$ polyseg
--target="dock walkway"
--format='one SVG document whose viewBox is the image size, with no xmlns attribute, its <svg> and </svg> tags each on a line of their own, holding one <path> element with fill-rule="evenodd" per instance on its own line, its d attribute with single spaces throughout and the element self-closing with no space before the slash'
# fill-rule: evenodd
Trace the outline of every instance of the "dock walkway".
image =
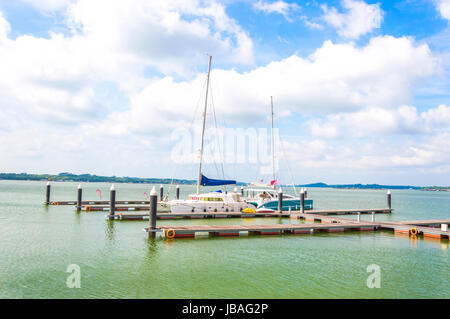
<svg viewBox="0 0 450 319">
<path fill-rule="evenodd" d="M 277 212 L 264 213 L 262 212 L 249 213 L 237 212 L 191 212 L 181 213 L 159 212 L 157 214 L 157 219 L 184 219 L 207 218 L 239 218 L 262 217 L 274 217 L 295 218 L 301 213 L 297 211 L 287 212 L 285 211 L 281 213 Z M 316 210 L 304 211 L 303 214 L 311 215 L 354 215 L 359 213 L 362 214 L 371 214 L 372 212 L 376 214 L 387 214 L 392 213 L 392 209 L 351 209 L 347 210 Z M 149 213 L 120 213 L 115 214 L 114 218 L 120 220 L 143 220 L 149 218 Z M 119 207 L 116 207 L 116 211 L 123 211 L 126 210 Z M 108 211 L 110 208 L 104 208 L 103 211 Z M 90 209 L 85 211 L 91 211 Z"/>
<path fill-rule="evenodd" d="M 450 219 L 434 220 L 421 220 L 398 222 L 372 222 L 360 221 L 339 217 L 333 217 L 316 214 L 299 213 L 297 214 L 292 214 L 291 218 L 299 218 L 308 221 L 312 221 L 315 223 L 295 224 L 252 225 L 189 225 L 179 226 L 175 225 L 171 226 L 166 225 L 158 227 L 156 231 L 164 232 L 166 237 L 176 238 L 195 237 L 196 233 L 206 233 L 218 236 L 239 236 L 242 232 L 246 232 L 250 234 L 269 235 L 278 235 L 282 233 L 299 234 L 310 234 L 316 231 L 325 232 L 342 232 L 347 230 L 360 231 L 391 230 L 397 233 L 411 234 L 412 229 L 416 231 L 418 235 L 428 237 L 449 240 L 450 232 L 434 227 L 426 227 L 450 223 Z M 145 228 L 146 231 L 154 231 Z"/>
</svg>

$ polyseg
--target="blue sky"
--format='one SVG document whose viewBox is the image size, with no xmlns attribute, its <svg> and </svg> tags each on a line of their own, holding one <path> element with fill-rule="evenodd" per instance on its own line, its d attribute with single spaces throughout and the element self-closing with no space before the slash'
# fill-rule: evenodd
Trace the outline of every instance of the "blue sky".
<svg viewBox="0 0 450 319">
<path fill-rule="evenodd" d="M 213 55 L 212 90 L 207 137 L 227 128 L 255 130 L 269 127 L 269 96 L 274 96 L 276 123 L 287 154 L 277 154 L 279 180 L 285 183 L 291 182 L 285 159 L 293 172 L 295 182 L 368 183 L 426 185 L 447 185 L 450 175 L 450 0 L 370 1 L 349 0 L 327 1 L 238 1 L 165 1 L 1 0 L 0 5 L 0 106 L 0 147 L 2 172 L 18 172 L 57 173 L 63 171 L 125 176 L 196 178 L 199 117 L 208 54 Z M 240 163 L 225 158 L 225 175 L 245 182 L 270 176 L 261 168 L 265 159 Z M 174 152 L 180 140 L 178 128 L 189 128 L 192 141 L 190 160 L 182 163 Z M 205 164 L 205 173 L 217 178 L 217 164 Z M 217 117 L 218 132 L 212 117 L 212 101 Z M 260 147 L 251 141 L 246 152 Z"/>
</svg>

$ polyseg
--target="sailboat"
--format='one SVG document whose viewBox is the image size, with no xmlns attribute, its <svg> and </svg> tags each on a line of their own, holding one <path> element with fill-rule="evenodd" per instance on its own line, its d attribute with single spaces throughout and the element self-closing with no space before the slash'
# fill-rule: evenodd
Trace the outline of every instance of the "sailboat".
<svg viewBox="0 0 450 319">
<path fill-rule="evenodd" d="M 275 173 L 274 137 L 273 132 L 274 126 L 273 97 L 271 96 L 271 139 L 272 163 L 272 169 L 273 179 L 270 183 L 266 184 L 259 182 L 250 183 L 250 187 L 246 189 L 247 195 L 246 202 L 257 207 L 256 212 L 274 212 L 278 210 L 278 196 L 280 195 L 281 187 L 277 192 L 276 186 L 278 183 Z M 295 211 L 301 209 L 300 198 L 289 194 L 282 194 L 283 199 L 282 210 L 285 211 Z M 304 205 L 305 210 L 313 209 L 313 200 L 305 198 Z"/>
<path fill-rule="evenodd" d="M 228 180 L 210 179 L 203 175 L 202 170 L 203 152 L 206 117 L 210 77 L 211 64 L 212 56 L 209 56 L 207 79 L 206 92 L 203 116 L 203 121 L 201 139 L 200 157 L 198 174 L 196 194 L 191 194 L 187 200 L 172 200 L 168 202 L 171 212 L 175 213 L 196 212 L 238 212 L 248 208 L 254 209 L 255 205 L 245 202 L 242 197 L 242 194 L 235 189 L 233 192 L 225 192 L 220 191 L 204 193 L 200 193 L 200 186 L 216 186 L 237 184 L 235 180 Z"/>
</svg>

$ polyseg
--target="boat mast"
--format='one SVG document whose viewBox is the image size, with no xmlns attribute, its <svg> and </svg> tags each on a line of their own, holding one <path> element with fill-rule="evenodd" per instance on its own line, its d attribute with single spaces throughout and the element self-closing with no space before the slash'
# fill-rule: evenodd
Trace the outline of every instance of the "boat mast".
<svg viewBox="0 0 450 319">
<path fill-rule="evenodd" d="M 273 98 L 271 95 L 271 123 L 272 121 L 271 130 L 271 140 L 272 160 L 273 178 L 274 181 L 275 179 L 275 167 L 274 150 L 274 134 L 273 132 L 274 128 L 274 124 L 273 117 L 274 119 L 273 106 Z M 274 190 L 275 189 L 275 185 L 273 185 Z"/>
<path fill-rule="evenodd" d="M 200 156 L 199 169 L 197 187 L 197 194 L 199 194 L 202 174 L 201 168 L 202 166 L 203 149 L 204 143 L 204 136 L 206 120 L 207 103 L 208 99 L 209 82 L 210 78 L 210 71 L 212 56 L 209 56 L 208 70 L 207 79 L 206 93 L 204 109 L 203 116 L 203 121 L 202 132 L 201 141 Z"/>
</svg>

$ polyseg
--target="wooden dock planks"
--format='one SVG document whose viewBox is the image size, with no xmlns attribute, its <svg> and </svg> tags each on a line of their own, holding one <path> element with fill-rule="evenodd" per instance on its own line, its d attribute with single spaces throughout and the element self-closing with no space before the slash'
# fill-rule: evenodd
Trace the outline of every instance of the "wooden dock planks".
<svg viewBox="0 0 450 319">
<path fill-rule="evenodd" d="M 342 232 L 348 230 L 371 231 L 379 229 L 392 230 L 396 232 L 402 232 L 409 235 L 413 228 L 417 229 L 417 235 L 421 235 L 432 238 L 445 239 L 449 238 L 450 232 L 431 227 L 421 226 L 415 224 L 428 225 L 433 225 L 439 223 L 446 223 L 450 221 L 446 219 L 440 220 L 406 221 L 411 224 L 404 222 L 363 222 L 344 218 L 310 214 L 306 213 L 295 214 L 296 218 L 311 219 L 321 223 L 294 224 L 253 225 L 195 225 L 173 226 L 160 226 L 159 230 L 165 233 L 170 230 L 174 232 L 174 238 L 191 237 L 195 237 L 195 233 L 206 233 L 218 236 L 239 236 L 240 232 L 248 232 L 249 234 L 272 235 L 277 235 L 282 233 L 299 234 L 309 234 L 315 232 Z"/>
<path fill-rule="evenodd" d="M 252 234 L 271 235 L 283 233 L 290 233 L 294 234 L 307 233 L 311 233 L 315 231 L 321 231 L 330 232 L 350 230 L 360 230 L 361 227 L 370 227 L 374 229 L 377 227 L 371 223 L 361 223 L 357 224 L 353 223 L 336 223 L 322 224 L 311 223 L 307 224 L 281 224 L 259 225 L 199 225 L 161 226 L 157 228 L 165 232 L 172 230 L 175 232 L 175 238 L 182 237 L 186 237 L 185 235 L 195 236 L 195 233 L 207 233 L 222 236 L 238 236 L 240 232 L 248 232 Z"/>
<path fill-rule="evenodd" d="M 279 212 L 263 213 L 223 212 L 192 212 L 180 213 L 158 212 L 157 219 L 184 219 L 207 218 L 241 218 L 264 217 L 275 217 L 298 218 L 302 218 L 313 221 L 316 220 L 324 220 L 337 221 L 342 220 L 337 217 L 331 217 L 326 220 L 325 216 L 334 214 L 335 210 L 330 210 L 328 211 L 310 211 L 302 213 L 298 212 L 287 212 L 277 213 Z M 116 214 L 115 218 L 121 220 L 139 220 L 148 219 L 149 215 L 148 213 L 121 213 Z M 148 207 L 136 208 L 121 208 L 120 206 L 116 206 L 116 211 L 135 211 L 148 210 Z M 382 209 L 376 210 L 366 210 L 377 214 L 384 214 L 386 210 Z M 109 207 L 101 207 L 100 211 L 108 211 Z M 357 210 L 347 210 L 348 212 L 352 213 Z M 85 211 L 93 211 L 92 207 Z M 343 210 L 337 210 L 342 214 Z M 322 213 L 327 212 L 327 214 Z M 317 212 L 317 214 L 313 213 Z"/>
<path fill-rule="evenodd" d="M 121 201 L 116 201 L 114 202 L 118 205 L 136 205 L 140 204 L 143 205 L 149 205 L 149 201 L 147 200 L 123 200 Z M 89 205 L 106 205 L 108 208 L 111 201 L 107 200 L 94 200 L 90 201 L 82 201 L 82 206 Z M 71 206 L 76 205 L 78 201 L 51 201 L 48 205 L 62 206 L 66 205 Z"/>
</svg>

